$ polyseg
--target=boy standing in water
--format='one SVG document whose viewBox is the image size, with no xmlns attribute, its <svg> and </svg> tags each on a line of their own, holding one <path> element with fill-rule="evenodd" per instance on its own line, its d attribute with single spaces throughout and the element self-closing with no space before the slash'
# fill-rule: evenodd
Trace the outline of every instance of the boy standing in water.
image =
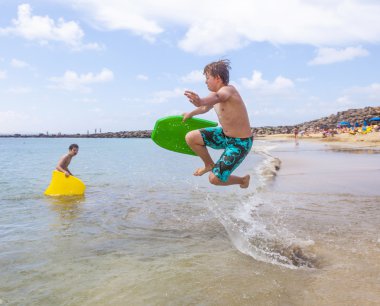
<svg viewBox="0 0 380 306">
<path fill-rule="evenodd" d="M 65 173 L 66 178 L 67 177 L 71 175 L 73 175 L 72 174 L 68 168 L 69 165 L 71 161 L 72 157 L 76 156 L 78 152 L 79 148 L 80 147 L 76 144 L 71 144 L 69 147 L 69 152 L 60 159 L 56 168 L 58 171 Z"/>
<path fill-rule="evenodd" d="M 242 177 L 230 175 L 240 164 L 248 154 L 252 146 L 253 138 L 247 111 L 244 103 L 236 88 L 229 84 L 229 74 L 230 64 L 229 60 L 221 60 L 208 64 L 204 69 L 204 74 L 206 78 L 206 84 L 211 93 L 206 98 L 201 98 L 195 93 L 191 91 L 185 91 L 185 95 L 193 105 L 198 107 L 191 112 L 184 114 L 184 121 L 196 115 L 203 114 L 214 108 L 219 120 L 221 127 L 214 127 L 191 131 L 186 136 L 186 142 L 197 155 L 201 158 L 204 163 L 204 167 L 197 169 L 193 175 L 200 176 L 210 171 L 209 178 L 210 183 L 223 186 L 237 184 L 242 188 L 246 188 L 249 186 L 250 176 L 246 175 Z M 216 163 L 214 163 L 206 147 L 207 146 L 216 149 L 224 149 L 224 152 Z"/>
</svg>

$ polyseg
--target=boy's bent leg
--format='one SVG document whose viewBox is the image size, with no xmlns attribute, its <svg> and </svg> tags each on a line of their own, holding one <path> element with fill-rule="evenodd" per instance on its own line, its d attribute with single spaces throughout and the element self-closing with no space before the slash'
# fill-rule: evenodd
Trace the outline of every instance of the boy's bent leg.
<svg viewBox="0 0 380 306">
<path fill-rule="evenodd" d="M 204 167 L 200 168 L 197 169 L 194 173 L 195 176 L 200 176 L 207 172 L 211 171 L 214 166 L 214 163 L 204 143 L 203 139 L 199 130 L 195 130 L 188 133 L 187 133 L 185 138 L 187 143 L 194 152 L 201 158 L 204 163 Z"/>
<path fill-rule="evenodd" d="M 251 148 L 252 144 L 252 137 L 247 138 L 230 138 L 228 145 L 213 169 L 211 174 L 209 176 L 210 183 L 216 185 L 225 186 L 230 185 L 239 184 L 241 188 L 248 188 L 250 181 L 250 176 L 246 175 L 242 177 L 231 175 L 231 174 L 241 163 L 245 158 L 249 152 Z"/>
<path fill-rule="evenodd" d="M 209 175 L 209 179 L 210 183 L 216 185 L 221 186 L 225 186 L 239 184 L 241 188 L 248 188 L 250 181 L 250 175 L 246 175 L 243 177 L 242 177 L 231 175 L 226 182 L 221 181 L 214 173 L 210 173 Z"/>
</svg>

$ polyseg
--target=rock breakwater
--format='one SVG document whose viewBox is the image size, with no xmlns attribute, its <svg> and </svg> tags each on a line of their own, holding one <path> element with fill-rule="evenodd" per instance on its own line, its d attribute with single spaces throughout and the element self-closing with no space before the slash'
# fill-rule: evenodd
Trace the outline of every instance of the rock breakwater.
<svg viewBox="0 0 380 306">
<path fill-rule="evenodd" d="M 260 135 L 291 134 L 296 126 L 301 130 L 312 132 L 317 132 L 324 129 L 331 129 L 336 128 L 339 123 L 343 121 L 349 121 L 353 126 L 356 122 L 360 125 L 362 125 L 365 119 L 369 124 L 369 119 L 375 117 L 380 116 L 380 106 L 376 107 L 367 107 L 359 109 L 351 109 L 333 114 L 329 116 L 314 120 L 294 125 L 282 126 L 271 126 L 257 127 L 253 128 L 255 134 Z"/>
</svg>

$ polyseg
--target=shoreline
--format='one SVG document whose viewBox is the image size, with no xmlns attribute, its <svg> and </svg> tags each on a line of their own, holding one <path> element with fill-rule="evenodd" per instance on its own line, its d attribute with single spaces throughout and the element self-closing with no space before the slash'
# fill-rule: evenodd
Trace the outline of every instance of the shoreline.
<svg viewBox="0 0 380 306">
<path fill-rule="evenodd" d="M 318 142 L 335 145 L 352 147 L 375 148 L 380 148 L 380 132 L 373 132 L 366 134 L 358 134 L 352 135 L 348 133 L 342 133 L 331 136 L 325 136 L 321 133 L 311 133 L 308 135 L 298 136 L 297 141 L 300 142 L 305 141 Z M 0 138 L 150 138 L 152 130 L 139 130 L 137 131 L 130 131 L 114 132 L 91 134 L 53 134 L 49 135 L 43 134 L 8 134 L 0 135 Z M 276 141 L 295 141 L 294 134 L 292 133 L 280 133 L 276 134 L 265 134 L 255 135 L 255 140 Z"/>
<path fill-rule="evenodd" d="M 320 142 L 328 144 L 340 145 L 353 147 L 373 147 L 380 148 L 380 132 L 371 132 L 373 133 L 366 134 L 352 135 L 348 133 L 336 134 L 333 136 L 323 137 L 321 133 L 314 133 L 307 136 L 298 136 L 297 139 L 298 142 L 303 141 L 307 141 Z M 296 141 L 293 134 L 275 134 L 273 135 L 258 135 L 255 137 L 257 140 L 276 141 Z"/>
</svg>

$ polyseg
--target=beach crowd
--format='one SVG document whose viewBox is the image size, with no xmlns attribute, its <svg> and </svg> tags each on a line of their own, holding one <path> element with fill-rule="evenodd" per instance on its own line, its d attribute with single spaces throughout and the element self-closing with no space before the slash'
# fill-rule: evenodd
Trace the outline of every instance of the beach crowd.
<svg viewBox="0 0 380 306">
<path fill-rule="evenodd" d="M 339 123 L 337 125 L 335 128 L 323 127 L 308 128 L 301 130 L 297 127 L 294 128 L 294 137 L 301 137 L 313 135 L 317 134 L 321 134 L 322 138 L 333 137 L 340 134 L 359 135 L 363 135 L 375 132 L 380 132 L 380 121 L 372 121 L 369 123 L 364 120 L 362 124 L 355 122 L 352 124 L 347 121 Z"/>
</svg>

